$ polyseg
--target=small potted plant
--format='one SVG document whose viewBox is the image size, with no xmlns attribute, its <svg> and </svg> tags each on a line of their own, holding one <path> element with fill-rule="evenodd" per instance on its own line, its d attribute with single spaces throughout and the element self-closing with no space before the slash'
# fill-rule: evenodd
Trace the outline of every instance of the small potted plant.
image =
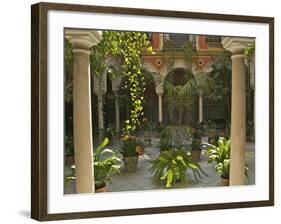
<svg viewBox="0 0 281 224">
<path fill-rule="evenodd" d="M 122 154 L 123 158 L 124 165 L 126 172 L 127 172 L 131 173 L 136 172 L 137 168 L 138 160 L 139 155 L 142 155 L 144 152 L 144 148 L 142 143 L 138 140 L 137 140 L 135 136 L 131 136 L 127 135 L 121 138 L 121 142 L 120 153 Z"/>
<path fill-rule="evenodd" d="M 99 145 L 95 151 L 93 159 L 94 169 L 94 175 L 95 191 L 96 193 L 105 192 L 107 191 L 106 187 L 106 183 L 111 182 L 111 176 L 116 173 L 119 173 L 119 170 L 121 166 L 121 161 L 120 159 L 115 152 L 110 149 L 105 149 L 105 147 L 109 142 L 108 138 L 105 138 L 103 142 Z M 75 165 L 74 165 L 70 168 L 72 168 L 72 174 L 66 177 L 65 183 L 66 187 L 70 181 L 76 179 L 75 174 Z"/>
<path fill-rule="evenodd" d="M 218 141 L 218 145 L 206 144 L 208 146 L 207 150 L 208 162 L 209 164 L 214 162 L 215 164 L 215 171 L 220 175 L 221 179 L 220 185 L 224 186 L 228 186 L 229 185 L 229 181 L 230 161 L 230 148 L 231 144 L 230 141 L 223 137 L 220 137 Z"/>
<path fill-rule="evenodd" d="M 218 141 L 217 140 L 217 145 L 207 144 L 208 147 L 207 152 L 208 159 L 208 163 L 212 163 L 212 162 L 216 163 L 215 167 L 215 171 L 221 176 L 221 180 L 220 185 L 223 186 L 229 186 L 230 163 L 230 155 L 231 143 L 230 139 L 228 140 L 224 137 L 220 137 Z M 245 167 L 245 175 L 248 179 L 248 168 L 246 164 Z"/>
<path fill-rule="evenodd" d="M 98 146 L 94 153 L 93 164 L 94 162 L 94 166 L 95 188 L 95 192 L 98 193 L 102 192 L 106 192 L 106 183 L 109 182 L 111 183 L 111 176 L 116 173 L 119 173 L 119 170 L 121 166 L 121 161 L 120 159 L 115 152 L 110 149 L 105 149 L 109 142 L 109 138 L 105 138 L 103 142 Z"/>
<path fill-rule="evenodd" d="M 209 120 L 205 122 L 205 127 L 207 131 L 208 135 L 208 142 L 211 144 L 215 144 L 215 143 L 218 139 L 217 130 L 216 132 L 216 127 L 215 123 Z"/>
<path fill-rule="evenodd" d="M 202 144 L 201 137 L 202 133 L 203 133 L 201 124 L 200 123 L 196 125 L 196 127 L 191 129 L 190 134 L 192 141 L 190 146 L 191 150 L 191 154 L 193 161 L 198 162 L 200 161 L 201 155 L 201 142 Z"/>
</svg>

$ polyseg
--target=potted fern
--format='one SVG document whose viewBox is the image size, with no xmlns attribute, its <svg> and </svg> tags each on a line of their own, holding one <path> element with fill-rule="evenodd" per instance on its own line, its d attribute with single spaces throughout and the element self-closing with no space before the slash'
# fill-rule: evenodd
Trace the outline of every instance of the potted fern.
<svg viewBox="0 0 281 224">
<path fill-rule="evenodd" d="M 187 180 L 187 169 L 191 169 L 194 175 L 195 179 L 201 178 L 201 174 L 206 175 L 198 163 L 193 161 L 191 157 L 185 150 L 181 149 L 176 149 L 172 150 L 162 151 L 157 159 L 151 161 L 152 165 L 150 171 L 154 176 L 153 184 L 158 184 L 164 182 L 166 187 L 168 188 L 172 187 L 175 183 L 185 183 Z"/>
</svg>

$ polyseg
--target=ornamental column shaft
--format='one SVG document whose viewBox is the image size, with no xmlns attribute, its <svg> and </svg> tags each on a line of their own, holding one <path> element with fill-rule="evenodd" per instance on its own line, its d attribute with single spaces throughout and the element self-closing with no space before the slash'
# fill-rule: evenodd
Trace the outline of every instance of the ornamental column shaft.
<svg viewBox="0 0 281 224">
<path fill-rule="evenodd" d="M 94 181 L 93 158 L 92 124 L 91 109 L 91 96 L 90 73 L 90 63 L 89 59 L 90 51 L 90 47 L 97 43 L 97 40 L 100 39 L 100 34 L 95 31 L 74 30 L 70 29 L 66 31 L 66 36 L 73 45 L 73 116 L 74 150 L 75 164 L 76 186 L 76 193 L 90 193 L 94 192 Z"/>
<path fill-rule="evenodd" d="M 98 121 L 99 137 L 101 138 L 103 137 L 104 123 L 104 100 L 103 98 L 107 91 L 107 83 L 106 85 L 107 75 L 105 70 L 100 76 L 94 76 L 94 84 L 93 86 L 94 92 L 97 97 L 98 103 L 97 102 L 98 110 Z"/>
<path fill-rule="evenodd" d="M 228 37 L 223 39 L 222 44 L 226 49 L 232 52 L 233 56 L 231 57 L 232 61 L 232 77 L 231 110 L 231 143 L 230 166 L 230 185 L 245 185 L 245 160 L 246 138 L 246 79 L 246 71 L 245 64 L 244 49 L 255 40 L 248 38 L 236 38 Z"/>
<path fill-rule="evenodd" d="M 230 159 L 231 157 L 230 170 L 230 185 L 243 185 L 245 181 L 245 159 L 246 137 L 246 90 L 245 79 L 246 73 L 244 61 L 244 55 L 237 54 L 232 56 L 232 93 L 231 116 L 231 152 Z"/>
<path fill-rule="evenodd" d="M 115 98 L 115 128 L 117 133 L 120 133 L 120 112 L 118 98 L 118 93 L 116 92 L 114 92 Z"/>
<path fill-rule="evenodd" d="M 161 124 L 163 121 L 163 110 L 162 99 L 164 91 L 163 87 L 163 83 L 161 81 L 160 84 L 159 83 L 156 87 L 156 93 L 158 96 L 158 120 Z"/>
<path fill-rule="evenodd" d="M 100 93 L 99 92 L 97 96 L 98 100 L 98 127 L 100 132 L 102 132 L 102 131 L 104 128 L 104 119 L 103 112 L 104 114 L 103 101 L 103 95 Z"/>
<path fill-rule="evenodd" d="M 203 120 L 203 97 L 201 93 L 199 93 L 199 122 L 202 122 Z"/>
<path fill-rule="evenodd" d="M 162 93 L 158 93 L 158 105 L 159 119 L 160 124 L 163 120 L 163 111 L 162 102 L 162 98 L 163 94 Z"/>
<path fill-rule="evenodd" d="M 73 50 L 74 57 L 73 72 L 73 116 L 74 138 L 75 162 L 76 185 L 76 189 L 77 193 L 85 193 L 94 192 L 93 168 L 92 161 L 93 156 L 92 135 L 91 103 L 90 79 L 89 66 L 89 52 L 77 48 Z"/>
</svg>

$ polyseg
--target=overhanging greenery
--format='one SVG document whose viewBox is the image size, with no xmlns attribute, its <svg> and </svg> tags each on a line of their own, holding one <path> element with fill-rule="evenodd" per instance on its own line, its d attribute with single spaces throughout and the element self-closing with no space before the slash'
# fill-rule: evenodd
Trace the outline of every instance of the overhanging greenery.
<svg viewBox="0 0 281 224">
<path fill-rule="evenodd" d="M 129 119 L 125 121 L 125 126 L 123 130 L 123 134 L 132 134 L 135 130 L 140 124 L 140 120 L 143 114 L 144 91 L 145 89 L 145 79 L 142 72 L 141 67 L 141 51 L 145 48 L 149 46 L 149 42 L 147 41 L 147 37 L 145 33 L 135 32 L 124 32 L 108 31 L 104 31 L 102 41 L 96 46 L 92 49 L 91 56 L 91 66 L 93 74 L 99 76 L 105 71 L 106 67 L 106 59 L 110 56 L 114 57 L 118 57 L 121 61 L 122 74 L 120 74 L 124 79 L 124 84 L 123 88 L 129 91 L 129 107 L 130 105 Z"/>
</svg>

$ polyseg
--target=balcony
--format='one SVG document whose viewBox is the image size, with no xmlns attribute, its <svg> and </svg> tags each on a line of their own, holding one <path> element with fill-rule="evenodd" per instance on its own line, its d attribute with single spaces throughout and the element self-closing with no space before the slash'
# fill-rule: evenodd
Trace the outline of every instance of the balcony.
<svg viewBox="0 0 281 224">
<path fill-rule="evenodd" d="M 217 36 L 207 36 L 206 39 L 207 43 L 209 48 L 222 48 L 221 41 L 222 41 L 221 37 Z"/>
<path fill-rule="evenodd" d="M 163 51 L 168 51 L 172 50 L 177 51 L 181 51 L 185 48 L 184 47 L 188 41 L 192 41 L 192 43 L 194 46 L 195 48 L 195 40 L 194 36 L 190 35 L 180 34 L 163 34 Z"/>
</svg>

